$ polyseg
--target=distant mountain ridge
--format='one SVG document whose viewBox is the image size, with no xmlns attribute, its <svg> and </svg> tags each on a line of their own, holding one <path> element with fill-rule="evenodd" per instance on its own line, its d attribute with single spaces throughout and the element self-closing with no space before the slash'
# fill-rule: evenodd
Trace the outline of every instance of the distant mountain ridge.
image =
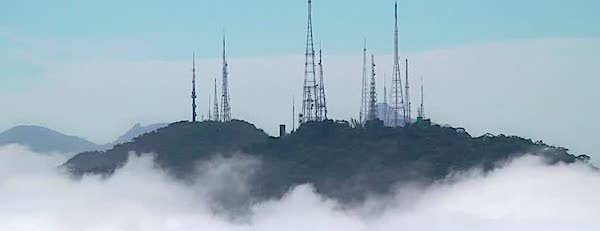
<svg viewBox="0 0 600 231">
<path fill-rule="evenodd" d="M 29 147 L 33 151 L 45 153 L 49 153 L 53 152 L 74 154 L 88 151 L 105 150 L 111 149 L 115 145 L 131 142 L 135 138 L 146 133 L 151 132 L 168 125 L 167 123 L 160 123 L 144 126 L 138 123 L 114 141 L 108 144 L 100 145 L 82 138 L 76 136 L 68 135 L 62 133 L 45 127 L 32 125 L 19 125 L 0 133 L 0 146 L 11 144 L 18 144 Z"/>
<path fill-rule="evenodd" d="M 62 133 L 40 126 L 22 126 L 24 125 L 11 128 L 1 133 L 0 134 L 0 145 L 17 144 L 23 145 L 28 147 L 32 150 L 38 152 L 45 152 L 76 153 L 84 151 L 98 150 L 99 146 L 92 142 L 79 137 L 66 135 Z"/>
<path fill-rule="evenodd" d="M 133 141 L 133 139 L 139 136 L 149 132 L 155 131 L 161 128 L 165 127 L 169 125 L 168 123 L 160 123 L 144 126 L 139 123 L 138 123 L 124 134 L 118 138 L 113 143 L 114 145 L 121 144 Z"/>
<path fill-rule="evenodd" d="M 144 126 L 139 123 L 137 123 L 124 134 L 119 137 L 114 141 L 111 143 L 103 145 L 102 146 L 101 150 L 107 150 L 111 148 L 116 145 L 127 143 L 133 141 L 134 139 L 135 138 L 147 133 L 158 130 L 159 129 L 165 127 L 169 125 L 168 123 L 162 123 L 152 124 Z"/>
</svg>

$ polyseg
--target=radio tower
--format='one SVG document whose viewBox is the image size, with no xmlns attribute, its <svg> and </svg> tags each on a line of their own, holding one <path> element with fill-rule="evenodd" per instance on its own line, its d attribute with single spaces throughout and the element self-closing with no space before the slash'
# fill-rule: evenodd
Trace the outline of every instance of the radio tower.
<svg viewBox="0 0 600 231">
<path fill-rule="evenodd" d="M 406 59 L 405 68 L 406 71 L 405 76 L 405 117 L 404 119 L 405 125 L 410 125 L 412 121 L 411 116 L 411 104 L 410 97 L 409 84 L 408 65 L 408 59 Z"/>
<path fill-rule="evenodd" d="M 217 93 L 217 80 L 215 77 L 214 82 L 214 106 L 213 113 L 212 118 L 213 116 L 213 121 L 220 121 L 219 107 L 219 103 Z"/>
<path fill-rule="evenodd" d="M 303 94 L 302 113 L 300 116 L 300 123 L 306 123 L 306 122 L 318 120 L 318 116 L 317 109 L 318 107 L 316 99 L 318 99 L 316 78 L 315 55 L 313 38 L 312 23 L 312 0 L 308 0 L 308 8 L 307 31 L 306 45 L 305 60 L 305 68 L 304 79 Z"/>
<path fill-rule="evenodd" d="M 421 77 L 421 81 L 420 98 L 420 106 L 418 110 L 418 115 L 417 119 L 420 121 L 424 120 L 425 116 L 424 105 L 424 90 L 423 81 L 423 77 Z"/>
<path fill-rule="evenodd" d="M 384 97 L 383 101 L 384 117 L 384 126 L 387 126 L 388 124 L 388 113 L 389 109 L 387 95 L 387 75 L 384 71 Z"/>
<path fill-rule="evenodd" d="M 296 117 L 295 110 L 295 96 L 293 96 L 292 105 L 292 132 L 294 132 L 296 128 L 295 115 Z"/>
<path fill-rule="evenodd" d="M 195 52 L 193 55 L 193 66 L 192 71 L 193 75 L 192 82 L 192 91 L 191 95 L 192 101 L 192 122 L 196 122 L 196 116 L 197 118 L 196 109 L 197 108 L 196 101 L 197 96 L 196 93 L 196 86 L 195 82 L 196 78 L 195 57 Z"/>
<path fill-rule="evenodd" d="M 361 106 L 359 115 L 360 123 L 365 124 L 367 120 L 368 108 L 369 107 L 368 100 L 368 91 L 369 93 L 368 86 L 367 57 L 366 38 L 364 39 L 363 58 L 362 88 L 361 101 Z"/>
<path fill-rule="evenodd" d="M 327 108 L 325 90 L 324 83 L 322 57 L 322 51 L 320 43 L 319 44 L 319 64 L 318 62 L 319 70 L 319 74 L 318 95 L 319 93 L 318 100 L 318 120 L 320 121 L 327 120 Z"/>
<path fill-rule="evenodd" d="M 369 105 L 368 120 L 373 120 L 378 118 L 377 113 L 377 100 L 376 85 L 376 81 L 375 76 L 376 78 L 375 70 L 375 66 L 374 55 L 372 55 L 372 67 L 370 87 L 369 101 Z"/>
<path fill-rule="evenodd" d="M 394 61 L 393 66 L 392 89 L 391 95 L 392 99 L 392 108 L 394 112 L 394 121 L 393 126 L 396 127 L 400 125 L 399 118 L 400 112 L 404 117 L 406 114 L 404 105 L 404 101 L 400 71 L 399 57 L 398 32 L 398 22 L 397 5 L 397 1 L 395 4 L 395 17 L 394 40 Z"/>
<path fill-rule="evenodd" d="M 228 66 L 226 58 L 226 45 L 225 34 L 223 37 L 223 57 L 222 90 L 222 97 L 221 101 L 222 107 L 221 105 L 222 114 L 221 118 L 223 122 L 227 122 L 231 120 L 230 96 L 229 94 L 228 83 Z"/>
</svg>

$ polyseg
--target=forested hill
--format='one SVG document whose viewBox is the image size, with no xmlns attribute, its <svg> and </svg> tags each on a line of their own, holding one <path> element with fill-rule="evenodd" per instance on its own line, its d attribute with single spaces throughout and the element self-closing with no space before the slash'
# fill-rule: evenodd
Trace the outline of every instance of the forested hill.
<svg viewBox="0 0 600 231">
<path fill-rule="evenodd" d="M 107 151 L 84 152 L 71 158 L 65 165 L 74 173 L 98 173 L 102 174 L 111 173 L 116 169 L 124 165 L 130 152 L 141 154 L 155 153 L 157 163 L 166 170 L 178 176 L 184 176 L 194 170 L 195 162 L 208 158 L 215 154 L 233 154 L 252 144 L 265 142 L 268 138 L 267 134 L 253 125 L 242 121 L 232 121 L 225 123 L 208 121 L 200 123 L 179 122 L 135 138 L 130 142 L 118 145 Z"/>
<path fill-rule="evenodd" d="M 513 136 L 495 136 L 489 135 L 473 138 L 463 129 L 438 126 L 426 121 L 420 121 L 406 128 L 383 127 L 381 121 L 371 121 L 365 126 L 352 126 L 346 121 L 330 121 L 306 123 L 293 133 L 281 138 L 271 137 L 251 124 L 241 121 L 222 123 L 208 121 L 199 123 L 179 122 L 137 138 L 132 142 L 116 146 L 109 151 L 80 153 L 63 165 L 76 174 L 94 173 L 109 174 L 125 163 L 129 152 L 144 153 L 155 153 L 157 164 L 177 177 L 184 178 L 190 176 L 196 163 L 210 158 L 215 155 L 250 155 L 262 161 L 261 168 L 252 176 L 253 196 L 264 197 L 280 196 L 293 186 L 312 182 L 320 193 L 343 200 L 360 199 L 371 193 L 387 193 L 396 183 L 409 182 L 430 182 L 445 177 L 451 172 L 480 167 L 487 170 L 492 169 L 501 161 L 527 154 L 542 155 L 550 164 L 558 162 L 572 163 L 578 160 L 589 161 L 587 156 L 576 157 L 563 148 L 553 147 L 537 142 Z"/>
</svg>

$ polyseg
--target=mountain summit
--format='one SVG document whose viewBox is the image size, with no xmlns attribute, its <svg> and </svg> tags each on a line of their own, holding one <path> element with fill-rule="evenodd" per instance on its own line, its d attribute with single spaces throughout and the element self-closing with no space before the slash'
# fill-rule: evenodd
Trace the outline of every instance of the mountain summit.
<svg viewBox="0 0 600 231">
<path fill-rule="evenodd" d="M 102 145 L 99 145 L 85 139 L 75 136 L 66 135 L 57 131 L 45 127 L 28 125 L 16 126 L 0 133 L 0 146 L 11 144 L 19 144 L 28 147 L 34 151 L 38 152 L 47 153 L 51 152 L 68 153 L 74 154 L 88 151 L 103 150 L 107 150 L 116 145 L 131 142 L 135 138 L 146 133 L 151 132 L 168 125 L 165 123 L 161 123 L 144 126 L 138 123 L 113 142 Z"/>
<path fill-rule="evenodd" d="M 18 144 L 26 146 L 34 151 L 48 153 L 46 152 L 77 153 L 86 151 L 97 150 L 99 145 L 79 137 L 66 135 L 48 128 L 37 126 L 17 126 L 0 133 L 0 146 L 10 144 Z"/>
<path fill-rule="evenodd" d="M 133 141 L 133 139 L 143 134 L 158 130 L 159 129 L 165 127 L 169 125 L 168 123 L 162 123 L 152 124 L 145 126 L 139 123 L 137 123 L 130 129 L 124 134 L 119 137 L 113 142 L 109 144 L 107 144 L 108 148 L 106 149 L 109 149 L 116 145 L 125 143 Z"/>
<path fill-rule="evenodd" d="M 411 182 L 431 183 L 447 176 L 453 172 L 479 168 L 487 171 L 495 168 L 504 161 L 528 154 L 541 156 L 550 164 L 559 162 L 572 163 L 582 159 L 568 153 L 566 149 L 548 145 L 515 136 L 491 135 L 472 137 L 463 129 L 435 125 L 426 120 L 417 122 L 407 127 L 384 127 L 382 121 L 371 121 L 365 125 L 352 126 L 348 121 L 330 121 L 304 123 L 297 131 L 279 138 L 270 137 L 252 124 L 242 121 L 232 121 L 224 123 L 209 121 L 199 123 L 179 122 L 138 137 L 132 142 L 116 146 L 112 149 L 104 152 L 85 152 L 74 157 L 63 165 L 75 174 L 110 174 L 125 164 L 130 153 L 141 155 L 155 154 L 156 164 L 172 175 L 182 179 L 193 179 L 196 166 L 216 156 L 228 157 L 242 155 L 259 160 L 262 164 L 251 175 L 252 195 L 259 198 L 280 197 L 293 186 L 308 183 L 313 184 L 318 192 L 324 195 L 342 200 L 361 200 L 372 194 L 385 194 L 391 192 L 397 184 Z"/>
</svg>

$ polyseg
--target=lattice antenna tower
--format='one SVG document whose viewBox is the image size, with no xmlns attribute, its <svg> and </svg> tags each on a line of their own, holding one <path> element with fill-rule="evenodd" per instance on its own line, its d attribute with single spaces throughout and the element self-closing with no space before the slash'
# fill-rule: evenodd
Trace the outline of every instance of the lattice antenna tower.
<svg viewBox="0 0 600 231">
<path fill-rule="evenodd" d="M 387 75 L 384 71 L 384 93 L 383 106 L 384 112 L 383 110 L 384 116 L 384 125 L 386 125 L 387 127 L 388 121 L 388 114 L 389 108 L 387 94 Z"/>
<path fill-rule="evenodd" d="M 307 34 L 306 40 L 305 63 L 304 81 L 303 88 L 303 94 L 302 113 L 300 116 L 300 123 L 306 123 L 306 122 L 318 120 L 317 105 L 317 96 L 318 98 L 317 90 L 315 56 L 312 22 L 312 0 L 308 0 Z"/>
<path fill-rule="evenodd" d="M 319 101 L 317 105 L 318 105 L 318 121 L 327 120 L 328 116 L 327 114 L 328 112 L 327 107 L 325 90 L 324 81 L 324 76 L 322 58 L 322 54 L 321 43 L 319 43 L 319 61 L 318 65 L 319 69 L 319 76 L 318 91 L 319 89 L 318 95 L 319 93 L 318 99 Z"/>
<path fill-rule="evenodd" d="M 197 105 L 196 104 L 197 95 L 196 94 L 196 76 L 195 57 L 195 53 L 193 53 L 193 57 L 192 76 L 192 91 L 191 95 L 192 101 L 192 122 L 196 122 L 197 113 L 196 112 Z"/>
<path fill-rule="evenodd" d="M 217 80 L 215 77 L 214 82 L 214 102 L 212 120 L 215 121 L 220 121 L 219 104 L 217 92 Z"/>
<path fill-rule="evenodd" d="M 421 80 L 420 97 L 420 106 L 418 112 L 418 118 L 419 120 L 423 120 L 425 117 L 424 100 L 424 89 L 423 78 L 421 75 Z"/>
<path fill-rule="evenodd" d="M 367 65 L 367 41 L 365 37 L 364 41 L 363 56 L 362 82 L 361 91 L 362 91 L 361 96 L 361 106 L 359 115 L 359 119 L 362 124 L 366 123 L 367 119 L 369 105 L 368 100 L 369 98 L 368 93 L 369 95 L 369 90 Z"/>
<path fill-rule="evenodd" d="M 405 115 L 404 122 L 405 120 L 405 125 L 410 125 L 412 121 L 411 116 L 411 107 L 410 94 L 409 83 L 408 64 L 408 59 L 406 59 L 405 68 L 406 71 L 405 76 L 405 102 Z"/>
<path fill-rule="evenodd" d="M 374 55 L 372 55 L 371 74 L 370 90 L 369 99 L 369 107 L 368 118 L 369 120 L 373 120 L 378 118 L 377 113 L 377 102 L 376 81 L 376 77 L 375 66 L 376 68 L 375 62 Z"/>
<path fill-rule="evenodd" d="M 394 39 L 394 61 L 393 65 L 392 88 L 391 94 L 392 102 L 392 108 L 394 112 L 394 121 L 393 126 L 399 126 L 400 124 L 399 115 L 402 114 L 403 116 L 406 115 L 404 104 L 404 100 L 403 93 L 401 77 L 400 73 L 399 54 L 398 29 L 398 24 L 397 1 L 395 4 L 395 16 Z"/>
<path fill-rule="evenodd" d="M 292 103 L 292 132 L 294 132 L 296 128 L 296 124 L 295 117 L 296 119 L 295 108 L 295 96 L 293 96 Z"/>
<path fill-rule="evenodd" d="M 231 115 L 230 98 L 228 80 L 228 65 L 226 57 L 226 42 L 225 35 L 223 35 L 223 62 L 222 79 L 222 83 L 221 108 L 222 114 L 221 119 L 223 122 L 227 122 L 231 120 Z"/>
</svg>

